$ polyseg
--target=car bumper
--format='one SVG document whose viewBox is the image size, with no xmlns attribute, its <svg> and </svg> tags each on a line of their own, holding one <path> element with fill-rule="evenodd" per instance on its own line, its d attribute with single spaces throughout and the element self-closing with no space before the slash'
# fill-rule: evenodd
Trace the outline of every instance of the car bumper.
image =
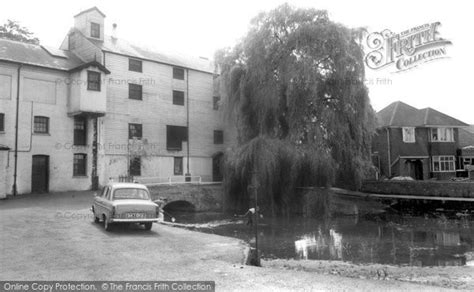
<svg viewBox="0 0 474 292">
<path fill-rule="evenodd" d="M 113 218 L 108 222 L 115 223 L 135 223 L 152 222 L 157 222 L 160 220 L 157 218 L 148 218 L 138 219 L 140 218 L 134 219 L 121 219 Z"/>
</svg>

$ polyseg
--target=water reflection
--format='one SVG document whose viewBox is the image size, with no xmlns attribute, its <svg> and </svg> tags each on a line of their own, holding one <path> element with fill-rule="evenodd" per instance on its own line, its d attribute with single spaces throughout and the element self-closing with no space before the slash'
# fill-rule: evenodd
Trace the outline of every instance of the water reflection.
<svg viewBox="0 0 474 292">
<path fill-rule="evenodd" d="M 456 266 L 465 265 L 474 266 L 474 232 L 473 219 L 467 216 L 455 216 L 448 218 L 443 214 L 426 214 L 422 216 L 403 215 L 385 210 L 387 206 L 378 202 L 361 200 L 338 196 L 327 193 L 309 193 L 301 207 L 299 216 L 288 218 L 264 218 L 259 226 L 259 241 L 263 256 L 269 258 L 285 258 L 351 261 L 357 263 L 374 263 L 419 266 Z M 254 239 L 253 229 L 240 221 L 233 224 L 229 215 L 217 214 L 201 214 L 197 213 L 177 216 L 177 221 L 193 223 L 213 222 L 213 228 L 201 228 L 202 231 L 240 238 L 253 243 Z"/>
</svg>

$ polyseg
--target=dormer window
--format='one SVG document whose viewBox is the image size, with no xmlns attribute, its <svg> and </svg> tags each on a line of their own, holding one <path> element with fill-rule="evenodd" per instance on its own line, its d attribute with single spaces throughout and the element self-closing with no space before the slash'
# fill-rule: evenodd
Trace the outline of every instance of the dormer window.
<svg viewBox="0 0 474 292">
<path fill-rule="evenodd" d="M 91 37 L 96 38 L 100 38 L 100 24 L 92 22 L 90 23 L 91 25 L 91 32 L 90 30 L 91 34 Z"/>
<path fill-rule="evenodd" d="M 97 91 L 101 91 L 101 75 L 99 72 L 91 71 L 87 71 L 88 74 L 87 87 L 88 90 Z"/>
</svg>

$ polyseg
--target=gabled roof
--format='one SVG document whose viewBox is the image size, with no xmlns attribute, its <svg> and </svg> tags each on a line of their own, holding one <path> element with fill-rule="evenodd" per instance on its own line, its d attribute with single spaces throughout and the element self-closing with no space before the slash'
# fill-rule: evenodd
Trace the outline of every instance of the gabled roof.
<svg viewBox="0 0 474 292">
<path fill-rule="evenodd" d="M 473 130 L 471 129 L 468 128 L 464 129 L 459 129 L 459 146 L 462 148 L 468 146 L 474 146 L 474 133 L 469 130 Z"/>
<path fill-rule="evenodd" d="M 95 10 L 104 17 L 106 17 L 106 15 L 102 12 L 95 6 L 94 7 L 87 9 L 83 11 L 82 11 L 74 16 L 75 17 L 79 16 L 85 13 Z"/>
<path fill-rule="evenodd" d="M 208 73 L 214 73 L 214 66 L 213 62 L 201 57 L 191 57 L 175 53 L 164 53 L 154 49 L 148 49 L 138 45 L 136 45 L 122 39 L 105 36 L 103 41 L 89 39 L 92 43 L 102 50 L 104 51 L 151 61 L 191 69 Z"/>
<path fill-rule="evenodd" d="M 87 68 L 92 67 L 96 67 L 103 72 L 107 74 L 108 74 L 112 73 L 104 66 L 100 63 L 96 61 L 92 61 L 90 62 L 84 63 L 70 70 L 70 72 L 73 72 L 80 71 Z"/>
<path fill-rule="evenodd" d="M 461 127 L 465 127 L 469 125 L 465 123 L 438 111 L 431 108 L 426 108 L 420 110 L 400 101 L 394 102 L 377 113 L 378 127 L 421 127 L 438 126 Z"/>
<path fill-rule="evenodd" d="M 47 68 L 65 71 L 68 71 L 84 63 L 74 54 L 68 51 L 56 50 L 52 54 L 51 50 L 39 45 L 31 44 L 15 41 L 4 39 L 0 39 L 0 61 L 4 61 L 18 63 Z"/>
</svg>

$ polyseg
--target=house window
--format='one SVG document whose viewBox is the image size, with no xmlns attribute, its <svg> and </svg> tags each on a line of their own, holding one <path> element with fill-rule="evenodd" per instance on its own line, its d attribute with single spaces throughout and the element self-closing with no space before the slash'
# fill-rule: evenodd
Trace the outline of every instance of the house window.
<svg viewBox="0 0 474 292">
<path fill-rule="evenodd" d="M 138 124 L 130 123 L 129 126 L 129 139 L 133 139 L 135 138 L 141 140 L 142 138 L 142 124 Z"/>
<path fill-rule="evenodd" d="M 134 59 L 129 59 L 129 71 L 142 72 L 142 61 Z"/>
<path fill-rule="evenodd" d="M 74 120 L 74 145 L 86 145 L 86 132 L 87 134 L 86 127 L 86 119 L 82 117 L 75 117 Z"/>
<path fill-rule="evenodd" d="M 91 71 L 86 71 L 88 72 L 87 83 L 87 88 L 88 90 L 99 91 L 101 90 L 101 75 L 99 72 Z"/>
<path fill-rule="evenodd" d="M 74 154 L 73 169 L 73 176 L 86 176 L 86 167 L 87 155 L 85 154 Z"/>
<path fill-rule="evenodd" d="M 174 157 L 174 175 L 183 175 L 183 157 Z"/>
<path fill-rule="evenodd" d="M 130 159 L 129 172 L 131 176 L 141 176 L 141 161 L 140 157 L 133 157 Z"/>
<path fill-rule="evenodd" d="M 4 115 L 5 117 L 4 113 L 0 113 L 0 132 L 4 132 L 5 129 L 4 124 Z"/>
<path fill-rule="evenodd" d="M 404 127 L 402 128 L 403 138 L 403 142 L 408 143 L 415 143 L 415 128 L 413 127 Z"/>
<path fill-rule="evenodd" d="M 180 80 L 184 80 L 184 69 L 182 68 L 173 67 L 173 78 L 176 79 Z"/>
<path fill-rule="evenodd" d="M 214 144 L 223 144 L 223 139 L 224 141 L 223 135 L 223 131 L 221 130 L 215 130 L 214 133 Z"/>
<path fill-rule="evenodd" d="M 463 169 L 466 169 L 466 166 L 474 166 L 474 157 L 463 157 Z"/>
<path fill-rule="evenodd" d="M 431 141 L 434 142 L 454 142 L 454 139 L 453 128 L 431 128 Z"/>
<path fill-rule="evenodd" d="M 213 99 L 213 108 L 214 110 L 218 110 L 219 109 L 220 97 L 218 96 L 214 96 Z"/>
<path fill-rule="evenodd" d="M 91 37 L 96 38 L 100 38 L 100 24 L 92 22 L 91 23 Z"/>
<path fill-rule="evenodd" d="M 187 141 L 187 127 L 177 126 L 171 126 L 167 125 L 167 150 L 171 150 L 178 151 L 182 150 L 182 145 L 183 141 Z"/>
<path fill-rule="evenodd" d="M 129 99 L 142 100 L 142 85 L 135 84 L 131 84 L 130 82 L 129 87 Z"/>
<path fill-rule="evenodd" d="M 432 164 L 433 172 L 454 172 L 455 170 L 455 160 L 454 156 L 433 156 L 432 159 Z"/>
<path fill-rule="evenodd" d="M 182 91 L 173 90 L 173 104 L 178 105 L 184 105 L 184 92 Z"/>
<path fill-rule="evenodd" d="M 35 116 L 34 119 L 34 133 L 47 134 L 49 133 L 49 118 L 47 117 L 39 116 Z"/>
</svg>

